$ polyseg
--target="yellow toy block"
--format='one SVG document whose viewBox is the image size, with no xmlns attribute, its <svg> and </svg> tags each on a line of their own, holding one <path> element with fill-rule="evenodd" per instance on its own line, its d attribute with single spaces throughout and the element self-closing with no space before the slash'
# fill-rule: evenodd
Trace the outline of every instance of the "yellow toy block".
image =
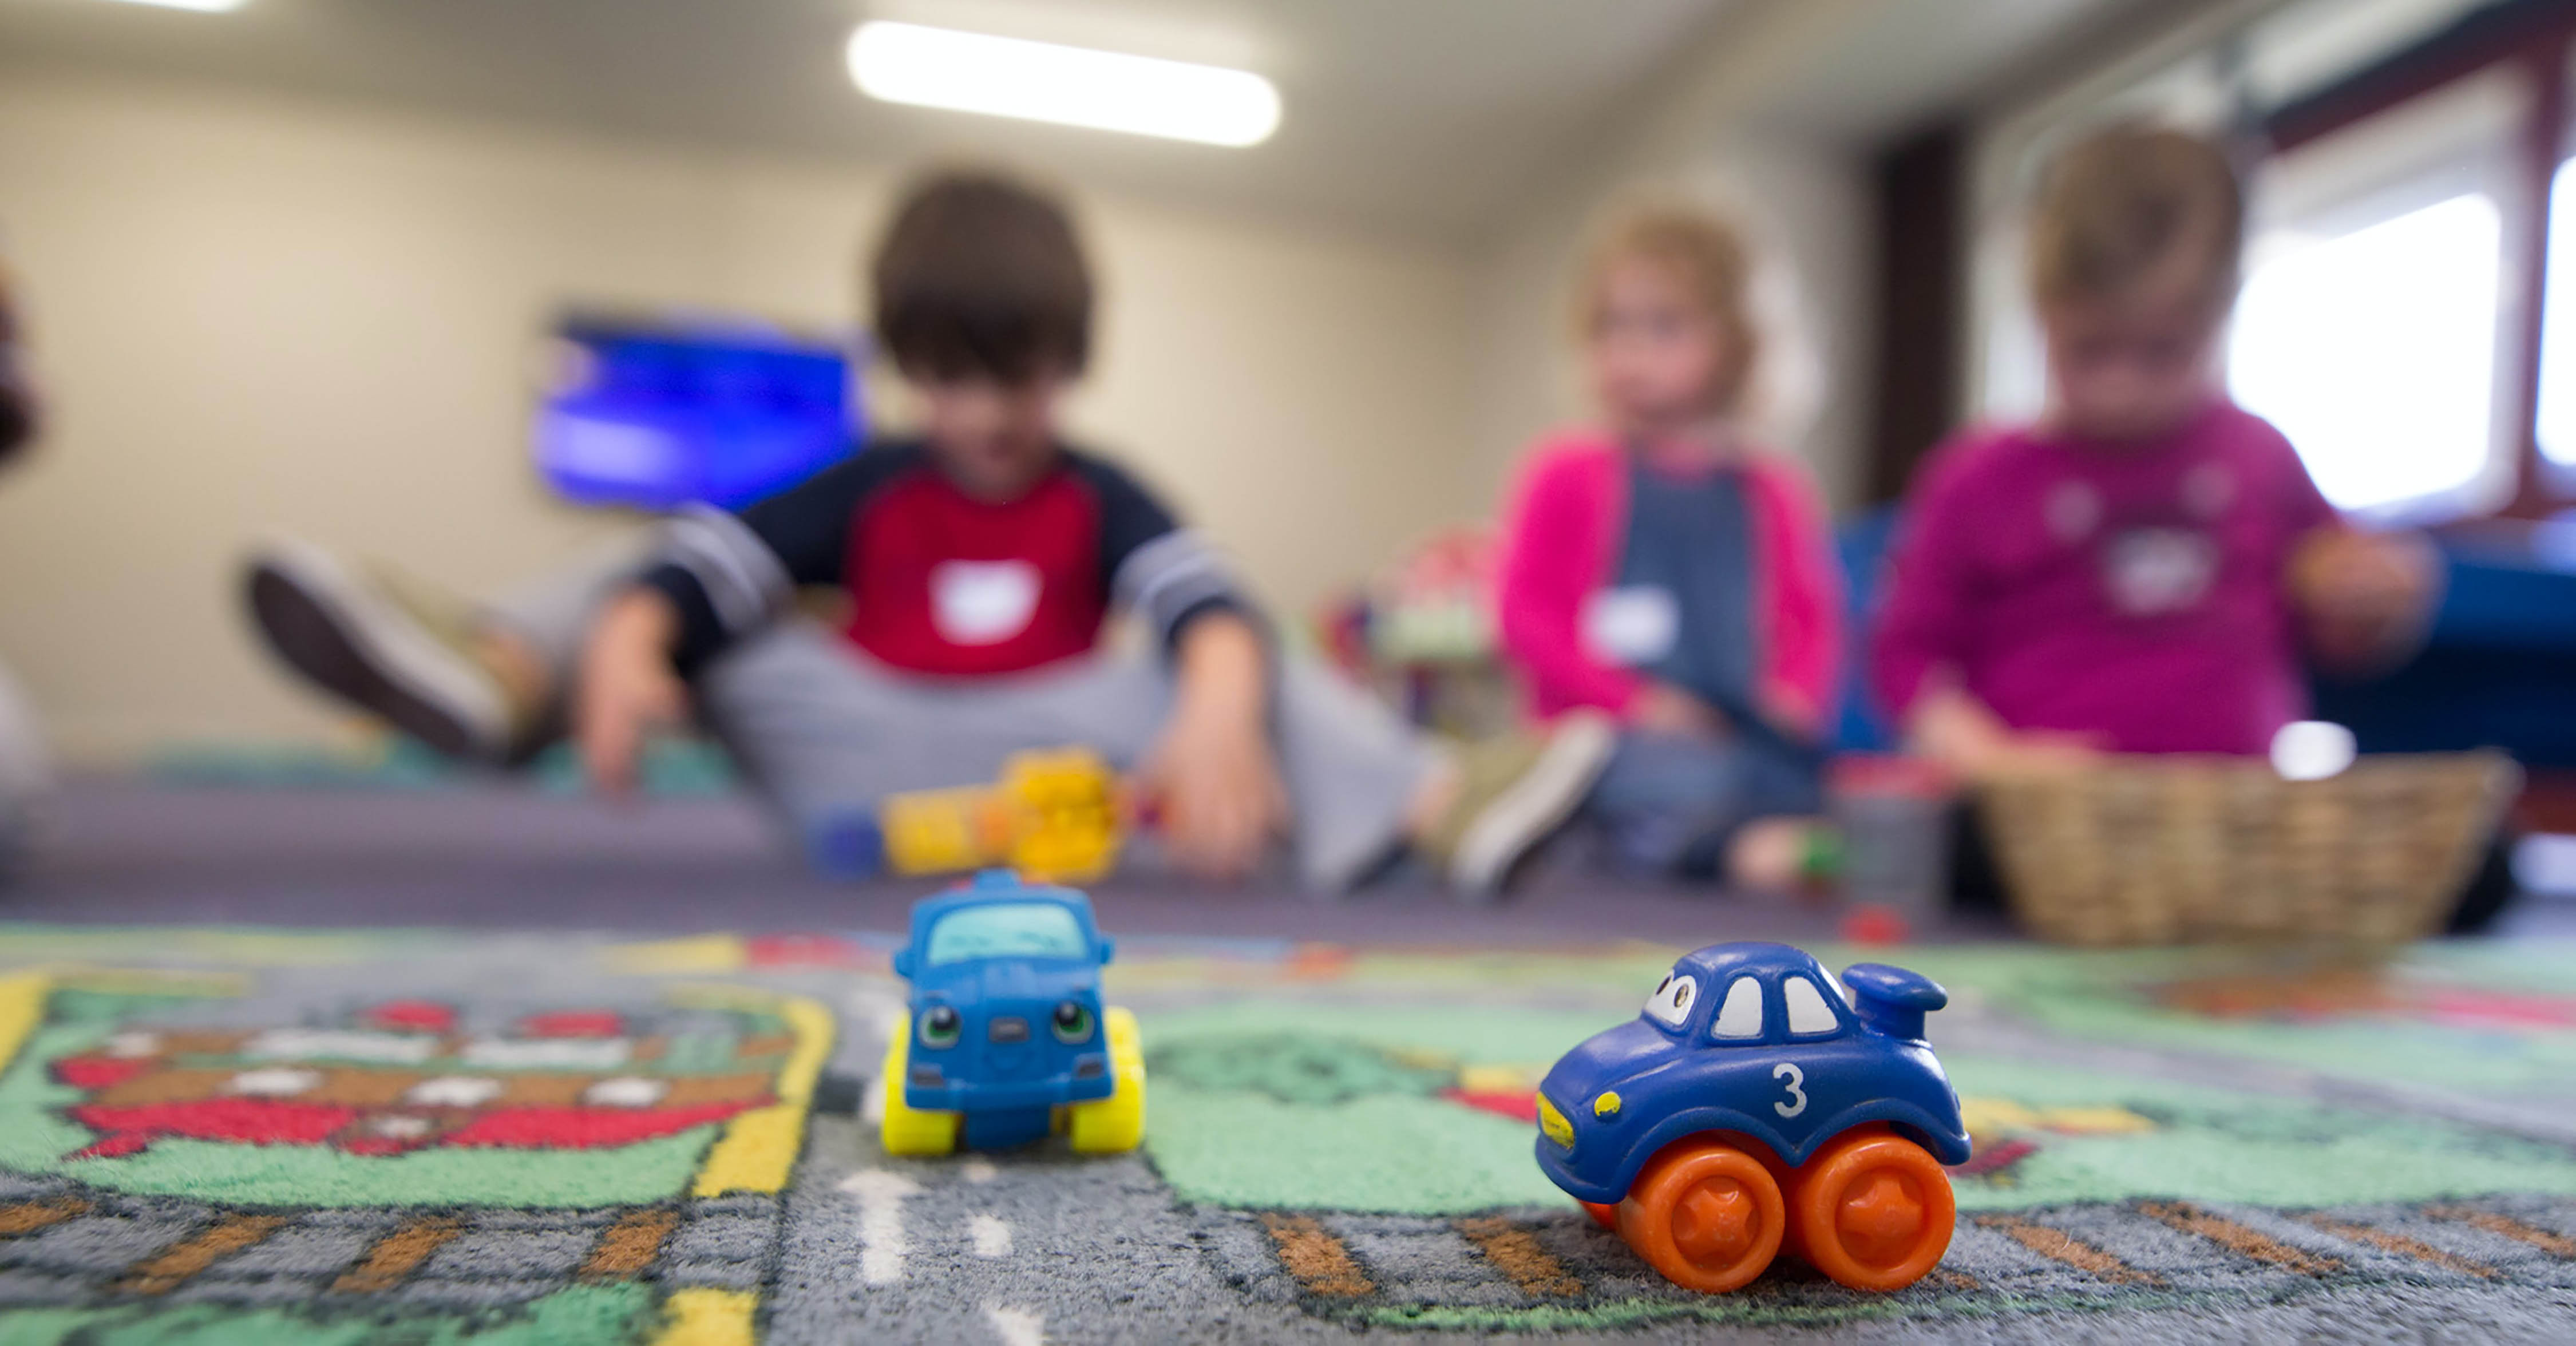
<svg viewBox="0 0 2576 1346">
<path fill-rule="evenodd" d="M 879 819 L 889 869 L 907 875 L 964 872 L 999 866 L 1011 868 L 1033 882 L 1090 882 L 1110 872 L 1122 841 L 1121 808 L 1117 779 L 1104 760 L 1086 749 L 1073 748 L 1020 753 L 1007 761 L 999 781 L 988 786 L 922 791 L 890 797 L 880 807 Z"/>
</svg>

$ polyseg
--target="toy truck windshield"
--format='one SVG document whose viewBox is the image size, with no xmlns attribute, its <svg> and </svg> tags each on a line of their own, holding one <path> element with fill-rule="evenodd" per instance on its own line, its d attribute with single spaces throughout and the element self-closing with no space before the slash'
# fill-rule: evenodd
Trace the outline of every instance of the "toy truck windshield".
<svg viewBox="0 0 2576 1346">
<path fill-rule="evenodd" d="M 968 906 L 943 917 L 932 927 L 926 942 L 925 963 L 931 967 L 995 956 L 1085 960 L 1091 953 L 1074 912 L 1061 904 L 1046 902 L 1010 902 Z"/>
</svg>

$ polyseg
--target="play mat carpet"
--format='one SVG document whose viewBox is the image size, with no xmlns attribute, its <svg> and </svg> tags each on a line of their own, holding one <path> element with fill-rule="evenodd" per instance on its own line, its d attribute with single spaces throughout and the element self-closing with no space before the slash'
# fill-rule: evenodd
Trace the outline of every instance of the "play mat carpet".
<svg viewBox="0 0 2576 1346">
<path fill-rule="evenodd" d="M 902 1002 L 878 934 L 679 939 L 0 926 L 0 1343 L 546 1343 L 1336 1341 L 1355 1336 L 1831 1340 L 2576 1340 L 2576 944 L 2427 946 L 2392 962 L 1934 946 L 1900 956 L 1954 990 L 1931 1032 L 1965 1099 L 1977 1153 L 1956 1171 L 1961 1226 L 1943 1268 L 1904 1293 L 1862 1296 L 1783 1263 L 1742 1294 L 1704 1299 L 1673 1290 L 1551 1188 L 1531 1163 L 1530 1086 L 1559 1051 L 1636 1010 L 1674 950 L 1636 945 L 1543 954 L 1128 939 L 1110 973 L 1111 997 L 1140 1011 L 1148 1047 L 1151 1113 L 1142 1155 L 1087 1162 L 1055 1149 L 932 1162 L 888 1160 L 863 1118 L 884 1027 Z"/>
</svg>

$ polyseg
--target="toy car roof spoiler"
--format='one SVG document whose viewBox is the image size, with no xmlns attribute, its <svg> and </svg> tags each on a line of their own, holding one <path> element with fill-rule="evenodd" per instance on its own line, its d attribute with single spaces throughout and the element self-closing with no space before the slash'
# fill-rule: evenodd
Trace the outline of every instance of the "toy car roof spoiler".
<svg viewBox="0 0 2576 1346">
<path fill-rule="evenodd" d="M 1883 964 L 1867 963 L 1850 966 L 1841 977 L 1852 994 L 1857 1012 L 1865 1022 L 1894 1037 L 1922 1040 L 1926 1013 L 1944 1008 L 1949 1000 L 1945 989 L 1930 979 L 1911 971 Z"/>
</svg>

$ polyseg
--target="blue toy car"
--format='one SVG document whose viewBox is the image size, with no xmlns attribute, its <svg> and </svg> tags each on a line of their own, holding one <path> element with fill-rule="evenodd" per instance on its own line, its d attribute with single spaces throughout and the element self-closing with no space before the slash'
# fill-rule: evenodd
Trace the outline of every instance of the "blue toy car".
<svg viewBox="0 0 2576 1346">
<path fill-rule="evenodd" d="M 1144 1068 L 1136 1021 L 1130 1011 L 1101 1005 L 1099 968 L 1112 957 L 1112 940 L 1098 933 L 1087 896 L 1069 889 L 1027 885 L 1007 869 L 980 873 L 971 883 L 914 904 L 908 946 L 893 959 L 894 970 L 911 981 L 908 1021 L 890 1036 L 883 1068 L 882 1146 L 891 1155 L 941 1155 L 960 1147 L 996 1150 L 1063 1133 L 1078 1153 L 1131 1151 L 1141 1140 L 1144 1122 Z"/>
<path fill-rule="evenodd" d="M 1867 1290 L 1901 1289 L 1929 1272 L 1946 1250 L 1956 1209 L 1943 1164 L 1963 1162 L 1971 1153 L 1958 1099 L 1923 1035 L 1925 1014 L 1948 1003 L 1944 989 L 1918 974 L 1879 964 L 1853 965 L 1838 982 L 1804 951 L 1773 943 L 1729 943 L 1703 948 L 1678 960 L 1634 1020 L 1591 1037 L 1558 1061 L 1539 1087 L 1537 1158 L 1543 1171 L 1675 1283 L 1707 1292 L 1733 1291 L 1757 1277 L 1783 1246 L 1838 1282 Z"/>
</svg>

